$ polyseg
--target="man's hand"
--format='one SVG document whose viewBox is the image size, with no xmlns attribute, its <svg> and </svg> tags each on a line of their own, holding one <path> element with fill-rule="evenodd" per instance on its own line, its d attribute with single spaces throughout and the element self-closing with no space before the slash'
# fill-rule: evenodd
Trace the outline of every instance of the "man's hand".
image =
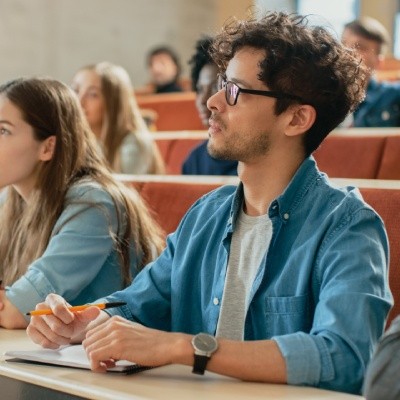
<svg viewBox="0 0 400 400">
<path fill-rule="evenodd" d="M 74 313 L 68 310 L 69 304 L 61 296 L 54 294 L 49 294 L 44 303 L 39 303 L 35 309 L 51 309 L 54 315 L 33 316 L 27 329 L 27 333 L 33 342 L 41 345 L 42 347 L 54 349 L 72 342 L 79 342 L 84 338 L 85 330 L 92 321 L 96 320 L 96 323 L 101 323 L 103 320 L 108 319 L 108 315 L 102 312 L 96 307 L 89 307 L 83 311 Z"/>
<path fill-rule="evenodd" d="M 131 322 L 118 316 L 114 316 L 103 324 L 87 332 L 86 338 L 83 342 L 84 347 L 90 361 L 92 370 L 102 372 L 109 368 L 114 366 L 116 361 L 121 360 L 127 360 L 145 366 L 159 366 L 174 363 L 191 364 L 193 356 L 193 350 L 191 344 L 191 336 L 184 334 L 166 332 L 148 328 L 136 323 Z"/>
</svg>

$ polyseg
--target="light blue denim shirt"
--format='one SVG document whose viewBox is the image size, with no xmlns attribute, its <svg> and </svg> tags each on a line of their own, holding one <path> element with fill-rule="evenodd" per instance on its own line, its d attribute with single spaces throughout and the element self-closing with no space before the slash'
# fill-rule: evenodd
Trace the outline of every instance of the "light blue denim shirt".
<svg viewBox="0 0 400 400">
<path fill-rule="evenodd" d="M 123 288 L 120 262 L 110 233 L 120 236 L 125 228 L 125 221 L 119 221 L 119 234 L 116 207 L 108 193 L 96 183 L 86 180 L 81 182 L 71 187 L 66 196 L 66 205 L 55 225 L 48 245 L 43 255 L 31 264 L 24 275 L 12 285 L 6 288 L 6 294 L 8 298 L 23 314 L 35 308 L 36 304 L 43 301 L 49 293 L 56 293 L 62 295 L 71 305 L 84 304 Z M 136 256 L 132 249 L 131 256 L 131 271 L 133 276 L 137 275 L 136 266 Z"/>
<path fill-rule="evenodd" d="M 337 189 L 331 186 L 327 177 L 317 170 L 314 159 L 310 157 L 304 161 L 284 193 L 271 203 L 268 213 L 273 225 L 273 234 L 269 248 L 260 266 L 251 290 L 250 303 L 245 322 L 245 340 L 272 339 L 276 341 L 286 361 L 288 383 L 308 385 L 356 393 L 360 392 L 365 369 L 374 345 L 382 333 L 392 301 L 387 278 L 388 242 L 382 220 L 362 199 L 358 190 L 354 188 Z M 105 301 L 127 301 L 127 306 L 107 311 L 112 315 L 120 315 L 150 327 L 193 334 L 204 332 L 215 334 L 220 311 L 232 234 L 237 216 L 243 201 L 243 187 L 223 186 L 206 195 L 196 202 L 182 220 L 176 232 L 168 236 L 166 249 L 156 261 L 148 265 L 137 277 L 130 287 L 107 297 Z"/>
</svg>

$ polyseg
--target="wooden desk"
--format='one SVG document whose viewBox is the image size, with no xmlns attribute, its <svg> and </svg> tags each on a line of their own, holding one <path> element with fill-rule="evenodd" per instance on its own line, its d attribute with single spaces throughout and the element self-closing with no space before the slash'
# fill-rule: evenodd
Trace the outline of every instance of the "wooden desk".
<svg viewBox="0 0 400 400">
<path fill-rule="evenodd" d="M 172 399 L 176 400 L 185 399 L 229 400 L 244 399 L 290 399 L 294 400 L 331 399 L 343 400 L 360 399 L 363 397 L 305 387 L 244 382 L 208 372 L 203 376 L 193 375 L 188 367 L 175 365 L 158 368 L 131 375 L 109 374 L 98 374 L 93 372 L 60 367 L 27 364 L 21 363 L 7 363 L 3 354 L 6 350 L 29 349 L 38 348 L 26 336 L 25 331 L 11 331 L 0 328 L 0 398 L 9 400 L 16 399 L 30 400 L 39 398 L 53 399 L 80 399 L 84 398 L 113 400 L 136 399 Z"/>
</svg>

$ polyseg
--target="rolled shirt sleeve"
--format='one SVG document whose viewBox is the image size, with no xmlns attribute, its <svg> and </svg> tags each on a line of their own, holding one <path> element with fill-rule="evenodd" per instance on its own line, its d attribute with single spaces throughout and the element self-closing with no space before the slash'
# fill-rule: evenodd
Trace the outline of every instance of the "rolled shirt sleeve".
<svg viewBox="0 0 400 400">
<path fill-rule="evenodd" d="M 312 327 L 310 333 L 300 332 L 272 337 L 277 343 L 286 361 L 288 383 L 319 386 L 330 389 L 356 393 L 360 391 L 367 364 L 374 345 L 382 334 L 392 302 L 392 297 L 389 291 L 387 269 L 388 245 L 385 230 L 381 220 L 372 210 L 362 209 L 352 215 L 335 229 L 322 243 L 315 269 L 317 281 L 320 286 L 318 301 L 315 310 Z"/>
</svg>

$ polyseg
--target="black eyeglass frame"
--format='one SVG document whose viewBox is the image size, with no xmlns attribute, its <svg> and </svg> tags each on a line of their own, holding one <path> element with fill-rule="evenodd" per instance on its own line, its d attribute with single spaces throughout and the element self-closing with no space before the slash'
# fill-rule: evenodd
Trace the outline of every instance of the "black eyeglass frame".
<svg viewBox="0 0 400 400">
<path fill-rule="evenodd" d="M 240 87 L 235 83 L 226 79 L 224 76 L 219 75 L 218 80 L 218 90 L 225 89 L 225 98 L 228 105 L 232 106 L 236 105 L 240 92 L 244 93 L 269 97 L 279 99 L 285 98 L 295 100 L 303 103 L 303 100 L 298 96 L 282 92 L 274 91 L 269 91 L 250 89 L 245 89 Z M 235 86 L 237 88 L 237 92 L 233 103 L 232 105 L 229 101 L 228 88 L 228 84 Z"/>
</svg>

